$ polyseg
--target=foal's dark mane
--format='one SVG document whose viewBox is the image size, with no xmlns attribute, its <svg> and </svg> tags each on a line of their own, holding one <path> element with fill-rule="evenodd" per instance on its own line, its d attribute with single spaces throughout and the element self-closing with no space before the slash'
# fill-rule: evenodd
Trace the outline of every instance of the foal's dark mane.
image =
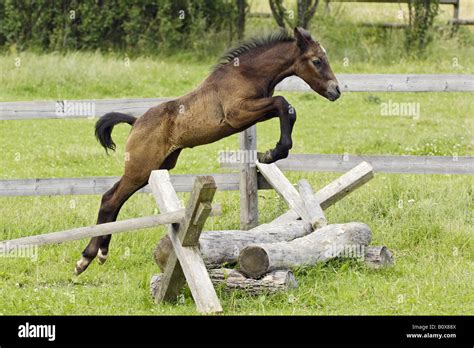
<svg viewBox="0 0 474 348">
<path fill-rule="evenodd" d="M 253 38 L 246 41 L 235 47 L 230 49 L 220 58 L 218 63 L 213 70 L 216 70 L 221 67 L 232 61 L 236 58 L 246 53 L 258 51 L 258 49 L 263 48 L 267 48 L 281 42 L 290 42 L 295 41 L 294 37 L 288 32 L 284 30 L 280 30 L 282 31 L 272 33 L 266 36 L 262 37 Z"/>
</svg>

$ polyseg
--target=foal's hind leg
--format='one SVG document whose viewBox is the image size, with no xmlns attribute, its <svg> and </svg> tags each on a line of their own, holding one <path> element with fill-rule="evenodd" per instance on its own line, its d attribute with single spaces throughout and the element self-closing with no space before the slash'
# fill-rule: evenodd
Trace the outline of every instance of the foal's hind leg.
<svg viewBox="0 0 474 348">
<path fill-rule="evenodd" d="M 106 260 L 108 255 L 109 246 L 111 238 L 111 235 L 107 235 L 102 237 L 100 241 L 100 247 L 97 256 L 99 264 L 103 264 Z M 170 170 L 174 168 L 176 164 L 179 155 L 182 149 L 177 149 L 168 156 L 161 165 L 158 169 L 166 169 Z M 115 216 L 110 217 L 114 219 L 108 221 L 115 221 L 118 214 L 118 210 Z M 142 187 L 145 186 L 146 182 L 145 183 Z M 97 221 L 101 224 L 102 222 Z M 100 215 L 99 218 L 100 221 Z"/>
<path fill-rule="evenodd" d="M 147 184 L 149 176 L 152 170 L 157 169 L 172 169 L 175 165 L 181 149 L 177 149 L 164 160 L 159 156 L 154 157 L 147 162 L 141 161 L 134 163 L 127 162 L 124 175 L 108 192 L 103 195 L 97 223 L 98 224 L 115 221 L 122 206 L 131 195 Z M 108 255 L 109 244 L 111 239 L 111 234 L 106 236 L 96 237 L 92 238 L 82 254 L 82 258 L 76 264 L 75 272 L 78 276 L 87 268 L 93 259 L 97 256 L 100 263 L 104 263 Z M 149 164 L 144 167 L 142 166 L 146 163 Z M 142 152 L 143 156 L 147 154 Z M 137 156 L 132 158 L 139 158 Z"/>
<path fill-rule="evenodd" d="M 130 196 L 142 187 L 146 185 L 147 181 L 147 177 L 141 178 L 131 178 L 124 175 L 112 188 L 103 195 L 97 223 L 98 224 L 115 221 L 119 212 L 121 207 Z M 108 250 L 108 244 L 110 241 L 110 235 L 107 236 L 93 237 L 83 252 L 80 260 L 76 263 L 75 272 L 78 275 L 82 273 L 89 265 L 93 259 L 97 256 L 99 249 L 108 238 L 106 251 Z M 99 256 L 99 261 L 103 263 L 107 256 L 107 252 L 104 255 L 103 251 Z"/>
</svg>

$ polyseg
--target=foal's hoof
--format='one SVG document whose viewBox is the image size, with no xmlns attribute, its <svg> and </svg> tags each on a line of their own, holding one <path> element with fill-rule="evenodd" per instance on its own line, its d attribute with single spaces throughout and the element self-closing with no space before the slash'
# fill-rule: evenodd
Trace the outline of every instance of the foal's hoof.
<svg viewBox="0 0 474 348">
<path fill-rule="evenodd" d="M 264 153 L 258 152 L 257 154 L 257 158 L 260 163 L 270 164 L 270 163 L 274 162 L 272 158 L 271 151 L 272 150 L 269 150 Z"/>
<path fill-rule="evenodd" d="M 74 273 L 75 275 L 79 275 L 85 271 L 89 265 L 90 262 L 86 259 L 83 257 L 76 263 Z"/>
<path fill-rule="evenodd" d="M 101 250 L 99 249 L 97 256 L 97 260 L 100 265 L 102 265 L 106 262 L 108 255 L 109 254 L 103 254 Z"/>
</svg>

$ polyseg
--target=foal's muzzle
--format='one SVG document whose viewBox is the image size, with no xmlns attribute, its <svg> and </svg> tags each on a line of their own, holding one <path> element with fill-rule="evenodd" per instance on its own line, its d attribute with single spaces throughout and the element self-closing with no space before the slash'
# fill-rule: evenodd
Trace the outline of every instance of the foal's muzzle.
<svg viewBox="0 0 474 348">
<path fill-rule="evenodd" d="M 338 99 L 340 97 L 341 93 L 339 86 L 337 83 L 338 82 L 333 82 L 331 81 L 328 86 L 326 94 L 328 94 L 326 96 L 330 101 L 334 101 Z"/>
</svg>

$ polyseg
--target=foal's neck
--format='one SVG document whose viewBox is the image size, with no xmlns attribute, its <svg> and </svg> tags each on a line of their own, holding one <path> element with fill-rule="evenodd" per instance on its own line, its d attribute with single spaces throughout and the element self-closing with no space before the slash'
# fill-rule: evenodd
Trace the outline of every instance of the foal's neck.
<svg viewBox="0 0 474 348">
<path fill-rule="evenodd" d="M 294 74 L 293 65 L 297 56 L 297 49 L 294 42 L 282 42 L 276 44 L 270 48 L 256 55 L 249 60 L 246 65 L 246 68 L 252 78 L 257 80 L 265 90 L 267 95 L 271 95 L 276 85 L 285 78 Z"/>
</svg>

